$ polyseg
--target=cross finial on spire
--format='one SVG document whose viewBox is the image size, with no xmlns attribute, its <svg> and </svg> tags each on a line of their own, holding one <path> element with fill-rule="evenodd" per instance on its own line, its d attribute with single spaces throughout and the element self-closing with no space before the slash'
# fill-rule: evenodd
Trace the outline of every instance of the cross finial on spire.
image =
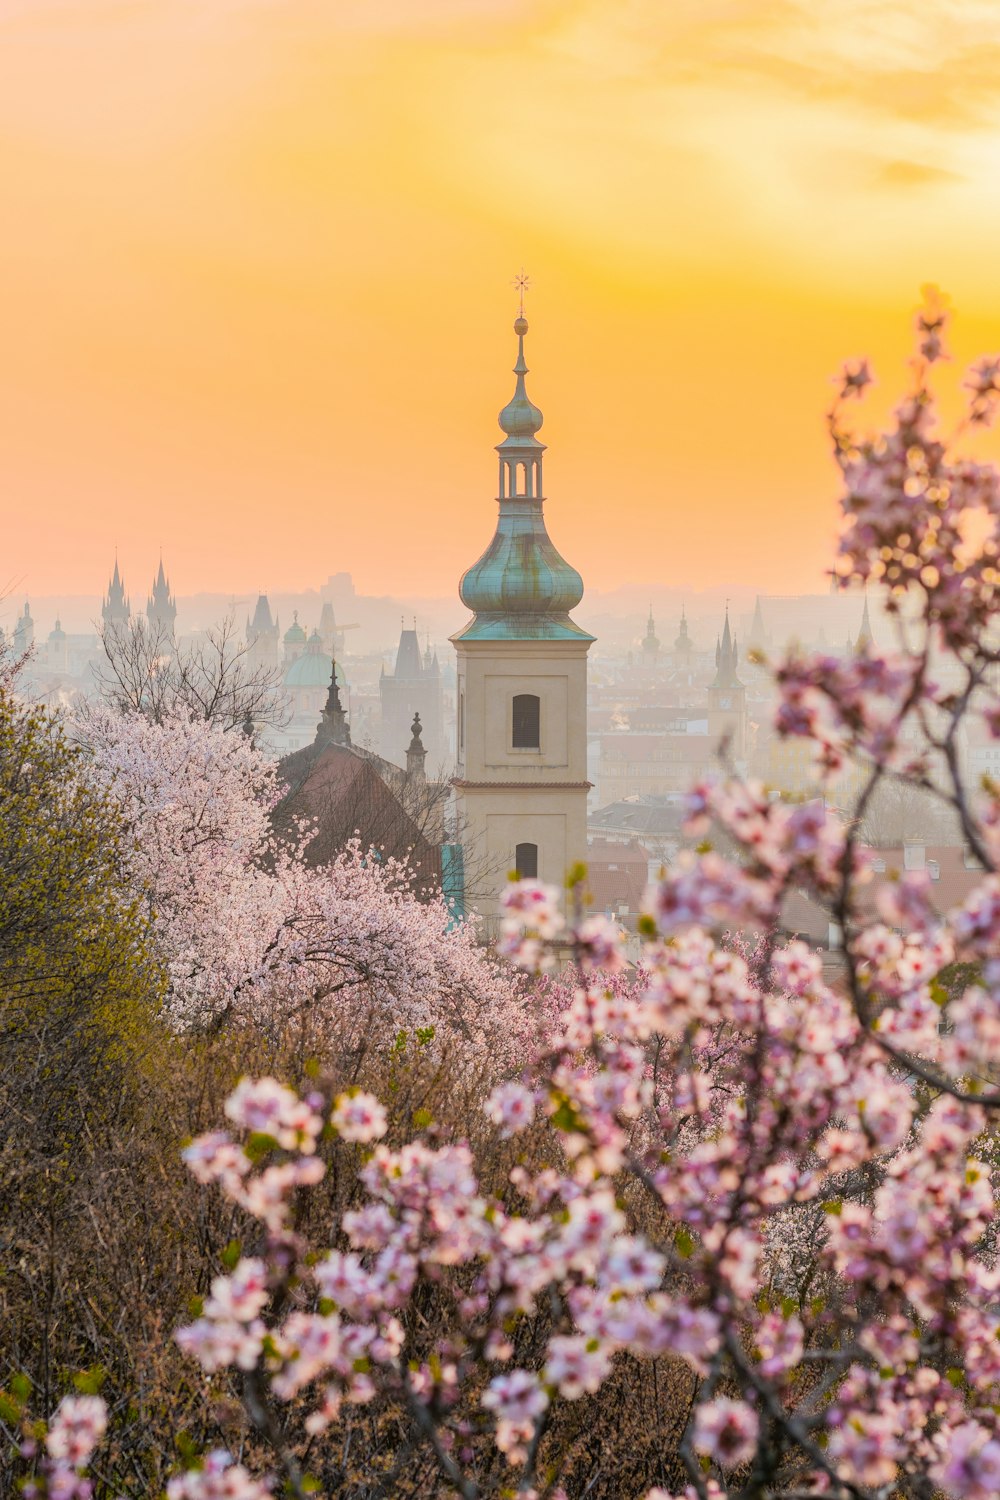
<svg viewBox="0 0 1000 1500">
<path fill-rule="evenodd" d="M 526 290 L 530 289 L 531 283 L 530 277 L 527 275 L 522 265 L 521 271 L 513 278 L 512 284 L 519 294 L 519 318 L 524 319 L 524 294 Z"/>
</svg>

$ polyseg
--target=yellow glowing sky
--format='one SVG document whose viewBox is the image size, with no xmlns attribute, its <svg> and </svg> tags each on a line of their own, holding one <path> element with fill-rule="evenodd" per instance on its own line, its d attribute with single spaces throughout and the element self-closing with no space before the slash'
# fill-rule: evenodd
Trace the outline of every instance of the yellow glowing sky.
<svg viewBox="0 0 1000 1500">
<path fill-rule="evenodd" d="M 547 414 L 549 529 L 591 585 L 650 582 L 695 588 L 744 581 L 771 593 L 820 586 L 834 524 L 833 480 L 820 424 L 832 373 L 846 356 L 874 355 L 887 401 L 902 379 L 910 312 L 922 281 L 940 282 L 961 311 L 952 346 L 960 360 L 1000 345 L 1000 5 L 992 0 L 83 0 L 0 0 L 0 487 L 0 580 L 36 594 L 97 590 L 116 544 L 134 594 L 145 590 L 160 542 L 177 591 L 308 587 L 345 568 L 364 592 L 448 593 L 493 530 L 495 412 L 512 390 L 511 275 L 524 262 L 532 276 L 529 392 Z"/>
</svg>

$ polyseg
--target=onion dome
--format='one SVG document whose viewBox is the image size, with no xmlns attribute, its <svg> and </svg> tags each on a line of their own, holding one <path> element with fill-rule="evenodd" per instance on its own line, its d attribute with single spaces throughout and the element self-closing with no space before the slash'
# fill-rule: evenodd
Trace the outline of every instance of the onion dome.
<svg viewBox="0 0 1000 1500">
<path fill-rule="evenodd" d="M 66 640 L 66 633 L 62 630 L 60 618 L 56 618 L 54 629 L 49 633 L 48 640 L 54 643 L 60 643 Z"/>
<path fill-rule="evenodd" d="M 514 510 L 515 503 L 502 504 L 496 532 L 487 552 L 463 576 L 459 590 L 462 601 L 478 618 L 463 636 L 529 638 L 563 635 L 586 636 L 567 616 L 583 597 L 583 583 L 579 572 L 563 559 L 547 534 L 540 500 Z"/>
<path fill-rule="evenodd" d="M 544 517 L 541 477 L 543 445 L 535 435 L 543 420 L 541 411 L 528 399 L 525 386 L 524 338 L 529 325 L 521 315 L 513 326 L 518 338 L 518 357 L 514 369 L 517 378 L 514 396 L 498 415 L 505 438 L 496 448 L 500 458 L 499 512 L 495 534 L 484 554 L 463 576 L 458 593 L 475 618 L 453 640 L 594 639 L 569 619 L 569 612 L 580 603 L 584 590 L 581 576 L 559 553 L 548 535 Z"/>
</svg>

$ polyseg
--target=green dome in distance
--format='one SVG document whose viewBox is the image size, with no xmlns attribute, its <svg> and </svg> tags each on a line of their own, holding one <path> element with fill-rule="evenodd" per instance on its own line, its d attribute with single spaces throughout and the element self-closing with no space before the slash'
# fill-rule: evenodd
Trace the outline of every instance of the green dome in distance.
<svg viewBox="0 0 1000 1500">
<path fill-rule="evenodd" d="M 316 652 L 309 650 L 289 665 L 284 675 L 284 686 L 291 688 L 320 688 L 325 689 L 329 687 L 333 663 L 331 657 L 322 651 Z M 346 679 L 339 663 L 337 663 L 336 672 L 338 685 L 346 688 Z"/>
<path fill-rule="evenodd" d="M 286 644 L 290 644 L 299 643 L 304 644 L 306 641 L 306 635 L 304 630 L 298 623 L 297 609 L 294 613 L 293 624 L 286 632 L 283 639 Z"/>
</svg>

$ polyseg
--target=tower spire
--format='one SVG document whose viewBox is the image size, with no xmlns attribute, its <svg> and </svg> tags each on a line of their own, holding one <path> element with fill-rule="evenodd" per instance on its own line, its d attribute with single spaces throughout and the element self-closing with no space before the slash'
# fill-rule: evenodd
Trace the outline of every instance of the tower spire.
<svg viewBox="0 0 1000 1500">
<path fill-rule="evenodd" d="M 321 712 L 321 719 L 317 726 L 316 743 L 320 745 L 336 744 L 347 747 L 351 746 L 350 728 L 347 717 L 340 700 L 336 660 L 332 659 L 331 676 L 326 702 Z"/>
<path fill-rule="evenodd" d="M 164 568 L 161 547 L 158 570 L 146 606 L 147 618 L 151 626 L 159 629 L 169 636 L 173 635 L 176 616 L 176 600 L 171 594 Z"/>
<path fill-rule="evenodd" d="M 109 583 L 107 595 L 102 604 L 102 617 L 106 626 L 124 626 L 130 618 L 130 604 L 125 592 L 123 580 L 120 572 L 116 547 L 113 573 Z"/>
<path fill-rule="evenodd" d="M 499 456 L 498 525 L 491 544 L 477 563 L 464 574 L 459 596 L 476 617 L 456 639 L 592 639 L 569 618 L 569 613 L 581 600 L 584 588 L 579 573 L 560 556 L 548 535 L 543 513 L 542 458 L 546 446 L 536 435 L 543 422 L 542 412 L 528 397 L 524 378 L 528 372 L 523 345 L 529 327 L 521 309 L 513 327 L 518 340 L 515 392 L 497 419 L 505 437 L 495 446 Z M 526 279 L 523 274 L 514 281 L 522 295 Z"/>
<path fill-rule="evenodd" d="M 854 654 L 862 654 L 868 651 L 874 644 L 874 637 L 870 621 L 868 592 L 866 587 L 864 595 L 863 615 L 858 635 L 854 644 Z"/>
<path fill-rule="evenodd" d="M 512 284 L 519 293 L 519 309 L 518 316 L 519 320 L 524 320 L 524 297 L 525 291 L 529 289 L 531 285 L 531 279 L 525 272 L 522 265 L 521 271 L 513 278 Z"/>
<path fill-rule="evenodd" d="M 422 741 L 422 727 L 419 712 L 415 712 L 411 727 L 411 740 L 407 750 L 407 774 L 410 779 L 421 781 L 425 779 L 425 769 L 426 751 Z"/>
<path fill-rule="evenodd" d="M 727 599 L 723 634 L 717 646 L 716 655 L 717 674 L 713 684 L 714 688 L 730 687 L 739 683 L 736 675 L 738 660 L 738 650 L 735 638 L 731 630 Z"/>
</svg>

